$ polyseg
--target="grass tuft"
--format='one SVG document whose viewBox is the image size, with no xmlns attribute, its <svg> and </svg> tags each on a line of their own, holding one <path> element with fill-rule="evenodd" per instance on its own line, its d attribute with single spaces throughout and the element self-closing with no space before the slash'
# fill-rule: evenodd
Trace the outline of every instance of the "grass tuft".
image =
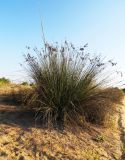
<svg viewBox="0 0 125 160">
<path fill-rule="evenodd" d="M 114 93 L 113 89 L 109 90 L 104 90 L 108 84 L 108 80 L 107 75 L 104 74 L 105 69 L 110 65 L 114 66 L 114 63 L 110 61 L 106 62 L 102 60 L 101 56 L 96 56 L 92 58 L 89 53 L 85 53 L 85 51 L 87 44 L 80 48 L 76 48 L 71 44 L 65 42 L 61 47 L 57 45 L 51 45 L 46 42 L 44 50 L 40 51 L 35 47 L 34 52 L 38 55 L 35 57 L 29 54 L 26 55 L 26 61 L 28 65 L 28 72 L 33 80 L 34 86 L 32 95 L 28 103 L 30 105 L 36 110 L 36 118 L 41 118 L 46 125 L 50 127 L 57 127 L 63 129 L 65 125 L 78 126 L 83 126 L 86 120 L 93 122 L 100 123 L 104 122 L 105 119 L 109 113 L 111 113 L 114 108 L 111 102 L 113 100 L 119 101 L 119 97 L 116 92 L 115 100 L 111 95 L 110 92 Z M 27 49 L 30 50 L 30 48 Z"/>
</svg>

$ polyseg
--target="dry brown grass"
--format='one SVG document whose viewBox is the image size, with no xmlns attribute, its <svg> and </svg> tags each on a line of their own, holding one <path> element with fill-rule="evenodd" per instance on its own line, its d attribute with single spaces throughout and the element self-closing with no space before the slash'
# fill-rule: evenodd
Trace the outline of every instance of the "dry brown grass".
<svg viewBox="0 0 125 160">
<path fill-rule="evenodd" d="M 8 85 L 4 85 L 0 87 L 0 96 L 2 96 L 3 101 L 14 104 L 22 105 L 26 105 L 26 101 L 27 102 L 26 100 L 28 99 L 28 96 L 32 90 L 33 89 L 29 86 L 26 86 L 18 84 L 10 84 Z"/>
<path fill-rule="evenodd" d="M 85 114 L 85 118 L 86 116 L 87 121 L 94 123 L 99 124 L 106 126 L 112 126 L 115 120 L 116 120 L 116 116 L 119 111 L 120 107 L 120 104 L 122 104 L 122 101 L 124 97 L 124 93 L 120 89 L 116 88 L 108 88 L 103 90 L 102 90 L 97 93 L 88 99 L 88 101 L 85 101 L 84 106 Z"/>
</svg>

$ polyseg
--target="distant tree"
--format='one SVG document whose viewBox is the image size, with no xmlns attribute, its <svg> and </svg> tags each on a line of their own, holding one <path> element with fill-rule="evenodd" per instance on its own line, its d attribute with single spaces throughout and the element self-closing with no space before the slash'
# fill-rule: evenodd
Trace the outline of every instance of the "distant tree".
<svg viewBox="0 0 125 160">
<path fill-rule="evenodd" d="M 0 84 L 8 84 L 12 82 L 8 79 L 4 77 L 1 77 L 0 80 Z"/>
<path fill-rule="evenodd" d="M 27 82 L 22 82 L 21 85 L 28 86 L 30 84 Z"/>
</svg>

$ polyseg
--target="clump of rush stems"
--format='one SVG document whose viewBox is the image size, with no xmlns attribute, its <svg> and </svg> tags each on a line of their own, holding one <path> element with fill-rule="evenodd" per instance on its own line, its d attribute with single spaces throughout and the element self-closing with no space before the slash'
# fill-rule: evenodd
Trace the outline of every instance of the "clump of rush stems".
<svg viewBox="0 0 125 160">
<path fill-rule="evenodd" d="M 28 72 L 34 84 L 34 91 L 32 95 L 29 100 L 29 104 L 36 110 L 36 118 L 41 118 L 44 124 L 48 126 L 57 127 L 63 129 L 66 125 L 75 126 L 83 126 L 85 121 L 87 112 L 86 108 L 88 103 L 91 101 L 92 97 L 96 98 L 97 93 L 102 89 L 106 87 L 108 83 L 107 75 L 103 74 L 105 70 L 110 62 L 110 66 L 114 66 L 116 64 L 111 61 L 103 62 L 101 56 L 96 56 L 92 58 L 89 53 L 86 53 L 85 51 L 87 44 L 79 48 L 75 48 L 73 44 L 70 44 L 66 42 L 61 46 L 57 45 L 51 45 L 47 43 L 45 44 L 45 48 L 39 51 L 36 47 L 33 52 L 37 53 L 35 57 L 28 53 L 25 58 L 26 58 Z M 30 51 L 30 47 L 27 47 L 29 51 Z"/>
</svg>

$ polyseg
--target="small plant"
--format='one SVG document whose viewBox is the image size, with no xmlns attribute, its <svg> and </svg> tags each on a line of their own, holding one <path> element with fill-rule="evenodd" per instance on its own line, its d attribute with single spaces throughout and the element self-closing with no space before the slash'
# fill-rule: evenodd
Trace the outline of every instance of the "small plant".
<svg viewBox="0 0 125 160">
<path fill-rule="evenodd" d="M 98 135 L 93 139 L 97 142 L 104 142 L 105 141 L 105 137 L 102 135 Z"/>
<path fill-rule="evenodd" d="M 47 43 L 45 44 L 45 48 L 40 51 L 35 47 L 34 51 L 37 55 L 37 57 L 27 54 L 25 58 L 28 65 L 28 71 L 33 81 L 34 85 L 34 92 L 32 96 L 29 101 L 30 106 L 33 106 L 37 113 L 35 117 L 40 118 L 49 126 L 57 126 L 63 129 L 65 125 L 76 126 L 83 126 L 86 119 L 90 119 L 91 114 L 96 115 L 96 110 L 91 109 L 94 106 L 90 106 L 91 102 L 94 102 L 94 105 L 96 105 L 97 94 L 98 96 L 100 94 L 98 93 L 108 86 L 108 76 L 104 74 L 105 69 L 108 65 L 113 66 L 116 64 L 110 61 L 104 62 L 100 56 L 91 57 L 89 53 L 85 53 L 85 51 L 87 44 L 77 49 L 71 44 L 66 42 L 60 47 L 57 45 L 54 46 Z M 99 108 L 98 113 L 106 109 L 103 106 Z M 101 118 L 103 120 L 105 116 L 103 113 Z M 30 46 L 26 49 L 30 50 Z M 86 110 L 88 106 L 89 110 Z"/>
</svg>

